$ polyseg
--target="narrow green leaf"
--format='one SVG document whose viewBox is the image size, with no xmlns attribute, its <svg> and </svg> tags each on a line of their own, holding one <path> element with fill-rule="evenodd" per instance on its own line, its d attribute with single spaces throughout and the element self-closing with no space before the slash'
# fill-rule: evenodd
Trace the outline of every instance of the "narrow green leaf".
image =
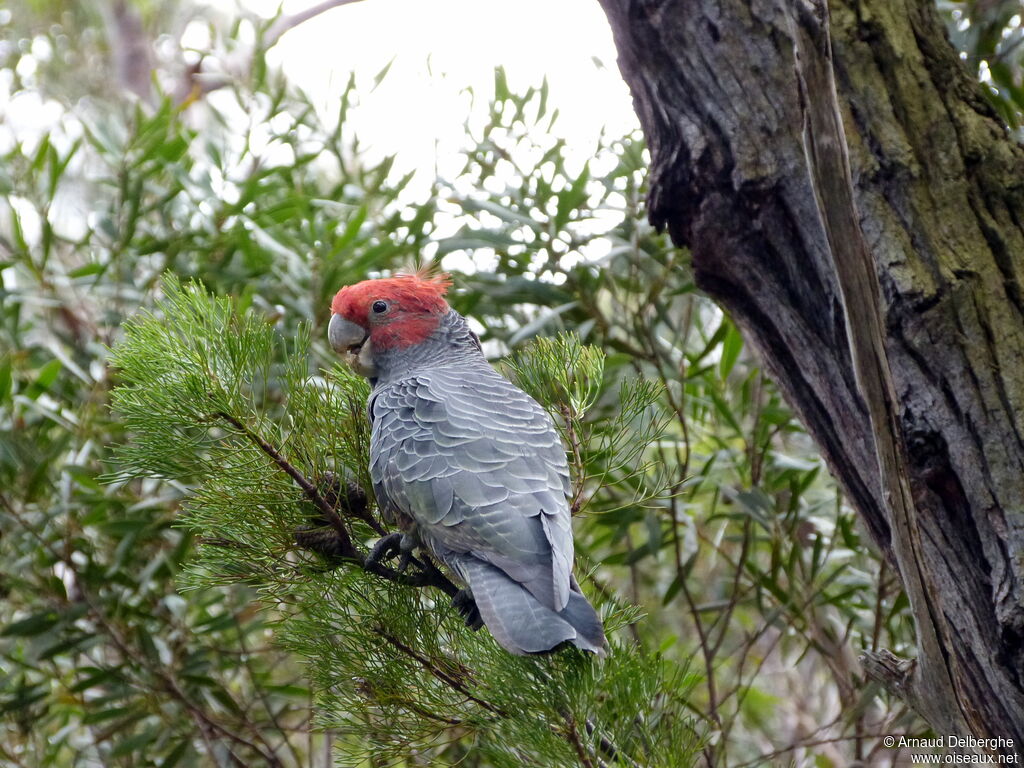
<svg viewBox="0 0 1024 768">
<path fill-rule="evenodd" d="M 45 611 L 6 625 L 0 632 L 1 636 L 35 636 L 45 632 L 57 624 L 61 619 L 55 611 Z"/>
<path fill-rule="evenodd" d="M 722 379 L 726 379 L 733 369 L 743 347 L 743 342 L 739 332 L 733 324 L 729 323 L 729 328 L 722 342 L 722 350 L 719 365 L 719 374 Z"/>
</svg>

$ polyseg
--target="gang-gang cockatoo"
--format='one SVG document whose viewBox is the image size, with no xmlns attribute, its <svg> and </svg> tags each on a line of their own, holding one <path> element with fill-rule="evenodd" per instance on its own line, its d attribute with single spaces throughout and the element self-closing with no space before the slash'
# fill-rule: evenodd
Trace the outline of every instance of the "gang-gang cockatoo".
<svg viewBox="0 0 1024 768">
<path fill-rule="evenodd" d="M 476 335 L 443 298 L 450 283 L 446 276 L 403 275 L 367 281 L 340 289 L 333 301 L 328 333 L 330 344 L 373 384 L 368 409 L 372 425 L 370 473 L 375 494 L 386 515 L 396 520 L 404 533 L 403 548 L 423 546 L 465 582 L 482 620 L 500 645 L 514 654 L 547 652 L 566 642 L 602 655 L 606 644 L 601 621 L 572 576 L 573 542 L 568 501 L 569 476 L 565 453 L 550 417 L 537 402 L 503 377 L 487 362 Z"/>
</svg>

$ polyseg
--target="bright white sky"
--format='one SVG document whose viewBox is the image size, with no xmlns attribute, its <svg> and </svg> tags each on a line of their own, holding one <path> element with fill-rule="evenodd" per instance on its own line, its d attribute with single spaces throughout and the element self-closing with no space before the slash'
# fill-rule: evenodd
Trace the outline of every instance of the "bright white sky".
<svg viewBox="0 0 1024 768">
<path fill-rule="evenodd" d="M 329 113 L 336 109 L 337 97 L 353 71 L 364 86 L 394 57 L 390 72 L 377 90 L 359 89 L 361 108 L 352 117 L 359 140 L 384 154 L 395 154 L 401 170 L 417 168 L 433 176 L 435 158 L 445 153 L 457 153 L 470 103 L 464 89 L 472 86 L 481 111 L 493 95 L 493 70 L 503 65 L 513 92 L 539 85 L 546 75 L 550 86 L 549 107 L 561 111 L 554 131 L 569 141 L 579 165 L 592 154 L 602 127 L 614 138 L 638 127 L 627 88 L 619 75 L 610 30 L 598 0 L 367 0 L 331 10 L 287 33 L 271 52 L 271 63 L 281 65 L 291 81 L 304 87 Z M 268 17 L 276 12 L 280 0 L 240 0 L 246 9 Z M 317 4 L 312 0 L 284 0 L 284 13 L 292 13 Z"/>
<path fill-rule="evenodd" d="M 378 155 L 396 155 L 396 172 L 420 171 L 408 194 L 427 187 L 437 174 L 449 179 L 462 164 L 465 141 L 463 123 L 475 114 L 478 123 L 493 95 L 494 68 L 504 66 L 512 91 L 521 92 L 547 78 L 549 86 L 548 111 L 560 111 L 553 131 L 567 141 L 567 169 L 573 174 L 593 157 L 601 130 L 614 139 L 638 127 L 627 87 L 619 76 L 610 29 L 596 0 L 366 0 L 327 11 L 287 32 L 269 53 L 270 63 L 281 67 L 292 82 L 303 88 L 326 115 L 336 113 L 339 96 L 353 71 L 357 76 L 359 106 L 348 117 L 363 147 Z M 18 94 L 18 108 L 10 106 L 11 73 L 0 82 L 1 148 L 22 141 L 29 147 L 43 132 L 56 130 L 66 115 L 61 105 L 29 90 Z M 282 0 L 209 0 L 232 17 L 240 5 L 245 11 L 269 18 L 275 16 Z M 73 238 L 83 235 L 87 217 L 77 210 L 62 218 L 63 235 Z M 182 44 L 202 48 L 207 24 L 200 18 L 186 31 Z M 317 0 L 283 0 L 283 12 L 288 15 L 317 5 Z M 372 80 L 393 59 L 392 67 L 381 85 L 373 91 Z M 41 41 L 38 56 L 44 59 L 53 53 Z M 36 229 L 27 211 L 24 225 L 33 233 Z M 34 68 L 35 43 L 32 57 L 23 57 L 21 62 Z M 475 92 L 474 105 L 465 89 Z"/>
</svg>

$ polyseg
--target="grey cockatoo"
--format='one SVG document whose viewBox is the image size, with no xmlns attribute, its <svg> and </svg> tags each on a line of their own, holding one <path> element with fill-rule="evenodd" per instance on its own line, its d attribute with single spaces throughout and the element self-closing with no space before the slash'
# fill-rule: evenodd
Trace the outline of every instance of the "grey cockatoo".
<svg viewBox="0 0 1024 768">
<path fill-rule="evenodd" d="M 341 289 L 333 299 L 328 341 L 373 386 L 368 408 L 372 425 L 370 474 L 378 501 L 406 534 L 406 544 L 421 544 L 460 578 L 470 590 L 481 618 L 500 645 L 514 654 L 548 652 L 567 640 L 580 648 L 603 655 L 606 644 L 601 621 L 572 576 L 573 542 L 568 501 L 569 476 L 565 453 L 549 415 L 536 401 L 505 379 L 485 359 L 478 340 L 463 318 L 443 299 L 450 282 L 443 276 L 402 275 L 392 278 L 369 280 Z"/>
</svg>

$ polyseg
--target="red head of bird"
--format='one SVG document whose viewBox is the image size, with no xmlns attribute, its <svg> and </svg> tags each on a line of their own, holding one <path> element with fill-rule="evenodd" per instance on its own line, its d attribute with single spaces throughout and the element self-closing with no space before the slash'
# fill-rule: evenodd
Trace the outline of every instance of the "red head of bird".
<svg viewBox="0 0 1024 768">
<path fill-rule="evenodd" d="M 374 376 L 373 350 L 399 349 L 423 342 L 436 330 L 442 318 L 450 309 L 443 296 L 452 282 L 446 274 L 431 276 L 418 273 L 364 281 L 341 289 L 333 299 L 328 335 L 332 347 L 341 354 L 357 372 L 369 377 Z"/>
</svg>

